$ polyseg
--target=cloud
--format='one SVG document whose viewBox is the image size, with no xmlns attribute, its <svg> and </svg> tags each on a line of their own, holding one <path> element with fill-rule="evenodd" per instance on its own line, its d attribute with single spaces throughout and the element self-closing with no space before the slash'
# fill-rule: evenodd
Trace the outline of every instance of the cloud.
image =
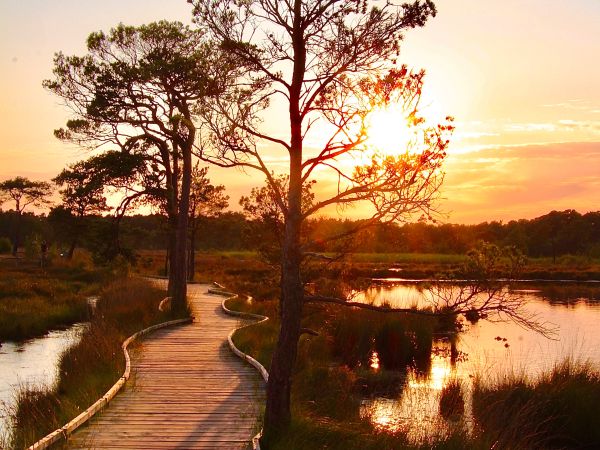
<svg viewBox="0 0 600 450">
<path fill-rule="evenodd" d="M 582 99 L 573 99 L 562 102 L 546 104 L 540 105 L 545 108 L 559 109 L 574 110 L 588 112 L 598 112 L 599 105 L 592 104 L 592 102 L 588 100 Z"/>
<path fill-rule="evenodd" d="M 484 220 L 530 218 L 552 210 L 573 208 L 585 211 L 600 209 L 598 194 L 600 186 L 600 142 L 583 142 L 486 148 L 472 153 L 452 155 L 448 160 L 443 193 L 446 199 L 443 205 L 444 209 L 453 211 L 450 218 L 452 222 L 478 222 Z"/>
</svg>

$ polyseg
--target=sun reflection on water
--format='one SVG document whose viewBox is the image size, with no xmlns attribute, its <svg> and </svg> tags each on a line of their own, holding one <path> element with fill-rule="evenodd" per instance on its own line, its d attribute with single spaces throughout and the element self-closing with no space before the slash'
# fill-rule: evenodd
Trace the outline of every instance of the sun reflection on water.
<svg viewBox="0 0 600 450">
<path fill-rule="evenodd" d="M 451 356 L 451 344 L 447 341 L 438 341 L 433 352 L 430 368 L 425 372 L 412 368 L 408 370 L 404 389 L 398 398 L 384 398 L 380 397 L 363 401 L 361 412 L 362 416 L 370 421 L 376 428 L 390 432 L 404 432 L 413 442 L 422 442 L 433 438 L 446 436 L 454 429 L 462 424 L 448 421 L 439 415 L 439 402 L 441 391 L 456 375 Z"/>
</svg>

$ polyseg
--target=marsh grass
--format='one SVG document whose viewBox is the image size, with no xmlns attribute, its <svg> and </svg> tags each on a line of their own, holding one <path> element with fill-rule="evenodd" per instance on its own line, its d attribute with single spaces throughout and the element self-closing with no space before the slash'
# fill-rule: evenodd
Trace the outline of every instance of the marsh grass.
<svg viewBox="0 0 600 450">
<path fill-rule="evenodd" d="M 333 305 L 317 306 L 308 304 L 305 308 L 302 326 L 316 331 L 318 335 L 303 334 L 300 339 L 292 395 L 294 423 L 271 443 L 270 449 L 455 449 L 600 448 L 598 412 L 591 407 L 600 404 L 597 394 L 600 374 L 589 366 L 573 364 L 559 367 L 534 382 L 515 375 L 512 383 L 476 383 L 473 405 L 477 432 L 471 435 L 462 427 L 451 427 L 449 431 L 433 436 L 422 436 L 418 443 L 410 439 L 408 431 L 390 432 L 377 428 L 366 419 L 359 417 L 360 401 L 366 395 L 399 395 L 404 386 L 406 374 L 402 367 L 407 361 L 418 370 L 427 372 L 431 356 L 430 341 L 434 333 L 449 326 L 427 318 L 394 316 L 367 311 L 356 311 Z M 249 302 L 242 298 L 228 301 L 228 308 L 267 315 L 272 319 L 264 324 L 244 328 L 233 336 L 239 348 L 255 357 L 268 369 L 279 329 L 277 301 L 278 283 L 276 270 L 249 255 L 201 254 L 198 267 L 204 281 L 219 281 L 233 291 L 252 295 L 256 300 Z M 440 412 L 450 418 L 458 416 L 465 407 L 468 391 L 456 380 L 441 392 Z M 379 267 L 390 267 L 389 256 L 377 258 L 388 262 L 358 262 L 358 273 L 376 274 Z M 540 272 L 557 276 L 562 273 L 547 261 L 533 261 Z M 433 273 L 439 262 L 430 257 L 428 262 L 413 263 L 425 274 Z M 381 366 L 379 370 L 371 370 L 368 365 L 372 351 L 378 351 Z M 561 429 L 554 417 L 564 418 L 571 417 Z M 404 262 L 393 261 L 394 267 L 403 267 Z M 341 273 L 331 269 L 326 275 Z M 365 255 L 364 260 L 376 259 Z M 551 432 L 545 431 L 551 423 Z"/>
<path fill-rule="evenodd" d="M 496 443 L 496 448 L 527 449 L 600 448 L 600 373 L 588 363 L 582 363 L 567 359 L 536 379 L 529 379 L 524 375 L 516 375 L 508 376 L 491 385 L 485 384 L 480 380 L 476 381 L 473 392 L 473 414 L 483 431 L 483 438 L 490 443 Z"/>
<path fill-rule="evenodd" d="M 331 420 L 322 417 L 300 416 L 295 414 L 296 418 L 286 432 L 276 437 L 270 444 L 269 449 L 274 450 L 302 449 L 309 450 L 383 450 L 446 450 L 485 449 L 481 446 L 465 446 L 465 435 L 461 432 L 456 432 L 432 442 L 428 442 L 418 445 L 410 442 L 404 433 L 390 433 L 374 429 L 368 422 L 343 421 Z"/>
<path fill-rule="evenodd" d="M 136 278 L 124 278 L 115 281 L 103 289 L 97 304 L 96 310 L 89 327 L 83 334 L 79 342 L 60 355 L 58 384 L 50 389 L 40 389 L 33 386 L 26 386 L 17 393 L 17 403 L 14 411 L 12 411 L 13 431 L 10 437 L 10 448 L 23 448 L 63 425 L 83 411 L 105 393 L 123 373 L 125 361 L 121 348 L 122 342 L 131 334 L 154 324 L 174 318 L 168 314 L 158 312 L 158 305 L 165 295 L 164 291 L 153 286 L 148 281 Z"/>
<path fill-rule="evenodd" d="M 439 404 L 439 412 L 442 417 L 446 419 L 458 419 L 463 415 L 465 408 L 464 392 L 462 384 L 460 380 L 453 378 L 441 389 Z"/>
<path fill-rule="evenodd" d="M 66 262 L 43 269 L 35 263 L 29 261 L 19 262 L 18 265 L 9 260 L 0 260 L 0 340 L 19 340 L 42 335 L 52 329 L 63 328 L 76 322 L 88 319 L 87 297 L 97 292 L 102 281 L 106 275 L 101 271 L 93 269 L 80 261 Z"/>
</svg>

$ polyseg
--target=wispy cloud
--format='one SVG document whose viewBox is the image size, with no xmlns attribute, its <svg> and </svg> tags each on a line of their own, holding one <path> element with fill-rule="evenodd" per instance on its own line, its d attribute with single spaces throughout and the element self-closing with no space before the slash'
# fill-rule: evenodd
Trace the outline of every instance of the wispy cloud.
<svg viewBox="0 0 600 450">
<path fill-rule="evenodd" d="M 544 104 L 540 106 L 547 108 L 563 109 L 572 110 L 582 111 L 595 112 L 599 111 L 599 105 L 595 104 L 588 100 L 582 99 L 574 99 L 563 102 Z"/>
<path fill-rule="evenodd" d="M 526 132 L 543 131 L 547 131 L 551 132 L 556 131 L 557 127 L 554 123 L 512 123 L 505 126 L 505 131 L 512 132 Z"/>
<path fill-rule="evenodd" d="M 574 208 L 582 211 L 599 210 L 598 195 L 600 187 L 600 142 L 552 144 L 490 147 L 472 153 L 451 155 L 446 166 L 446 180 L 443 187 L 444 195 L 447 199 L 443 205 L 444 209 L 453 211 L 450 217 L 451 222 L 476 222 L 486 220 L 505 220 L 534 217 L 552 210 Z"/>
</svg>

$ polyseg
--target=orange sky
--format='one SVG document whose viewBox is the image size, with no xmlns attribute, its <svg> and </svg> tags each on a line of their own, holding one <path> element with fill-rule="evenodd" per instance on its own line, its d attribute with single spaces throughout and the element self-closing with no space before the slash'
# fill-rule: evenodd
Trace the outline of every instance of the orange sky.
<svg viewBox="0 0 600 450">
<path fill-rule="evenodd" d="M 439 14 L 422 29 L 407 32 L 401 55 L 402 61 L 413 67 L 427 69 L 424 105 L 426 116 L 455 116 L 457 128 L 445 169 L 446 175 L 441 209 L 449 213 L 448 221 L 470 223 L 497 219 L 531 218 L 555 209 L 575 208 L 582 212 L 600 210 L 600 0 L 532 0 L 524 1 L 437 0 Z M 74 0 L 0 0 L 0 180 L 20 175 L 36 179 L 51 179 L 67 164 L 83 157 L 83 152 L 53 139 L 52 130 L 63 125 L 68 115 L 57 99 L 41 88 L 41 80 L 50 77 L 53 53 L 60 50 L 68 54 L 82 54 L 88 32 L 109 28 L 119 23 L 139 24 L 164 18 L 189 22 L 189 5 L 183 0 L 105 0 L 101 2 Z M 227 186 L 235 205 L 239 196 L 256 183 L 256 177 L 242 176 L 236 171 L 211 170 L 213 179 Z M 274 117 L 269 127 L 280 127 Z M 282 155 L 272 154 L 275 161 Z"/>
</svg>

